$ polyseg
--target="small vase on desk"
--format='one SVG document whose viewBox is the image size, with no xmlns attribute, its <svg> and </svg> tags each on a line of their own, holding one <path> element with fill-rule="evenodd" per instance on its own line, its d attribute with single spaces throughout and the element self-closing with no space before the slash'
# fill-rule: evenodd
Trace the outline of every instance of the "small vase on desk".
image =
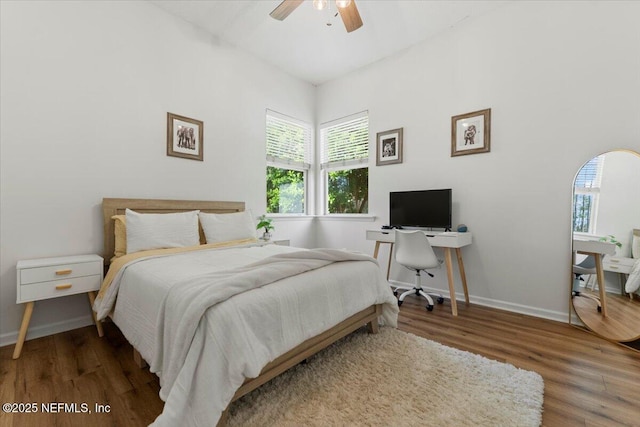
<svg viewBox="0 0 640 427">
<path fill-rule="evenodd" d="M 264 241 L 268 241 L 270 240 L 272 236 L 270 232 L 264 232 L 262 238 Z"/>
</svg>

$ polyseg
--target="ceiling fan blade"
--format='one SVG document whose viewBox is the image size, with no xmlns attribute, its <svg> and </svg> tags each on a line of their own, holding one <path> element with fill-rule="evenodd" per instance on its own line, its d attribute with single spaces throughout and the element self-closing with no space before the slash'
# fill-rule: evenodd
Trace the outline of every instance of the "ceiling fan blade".
<svg viewBox="0 0 640 427">
<path fill-rule="evenodd" d="M 338 8 L 341 17 L 348 33 L 352 32 L 363 26 L 363 23 L 354 0 L 352 0 L 348 6 L 344 8 Z"/>
<path fill-rule="evenodd" d="M 283 0 L 270 14 L 270 16 L 275 19 L 282 21 L 293 12 L 296 8 L 302 4 L 303 0 Z"/>
</svg>

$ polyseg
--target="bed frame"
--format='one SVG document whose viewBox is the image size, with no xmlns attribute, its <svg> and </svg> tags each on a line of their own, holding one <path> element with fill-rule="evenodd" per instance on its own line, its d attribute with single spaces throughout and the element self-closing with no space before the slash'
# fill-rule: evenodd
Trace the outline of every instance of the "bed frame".
<svg viewBox="0 0 640 427">
<path fill-rule="evenodd" d="M 257 378 L 248 378 L 236 392 L 233 398 L 232 402 L 243 396 L 342 338 L 365 325 L 370 333 L 378 333 L 378 318 L 382 312 L 382 305 L 373 305 L 357 313 L 326 331 L 309 339 L 266 365 Z M 209 213 L 229 213 L 245 211 L 245 202 L 203 201 L 181 200 L 104 198 L 102 203 L 104 219 L 104 250 L 103 257 L 107 266 L 115 251 L 114 222 L 111 218 L 113 215 L 124 214 L 126 207 L 141 213 L 165 213 L 198 210 Z M 138 366 L 143 367 L 145 362 L 138 351 L 134 348 L 134 360 Z M 228 407 L 222 414 L 218 426 L 225 425 L 228 412 Z"/>
</svg>

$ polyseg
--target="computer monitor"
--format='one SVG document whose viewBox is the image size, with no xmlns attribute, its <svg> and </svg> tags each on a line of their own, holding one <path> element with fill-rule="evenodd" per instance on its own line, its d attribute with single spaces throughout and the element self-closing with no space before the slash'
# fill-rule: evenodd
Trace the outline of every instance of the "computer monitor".
<svg viewBox="0 0 640 427">
<path fill-rule="evenodd" d="M 450 231 L 452 224 L 452 189 L 437 189 L 435 190 L 409 191 L 390 192 L 390 225 L 396 227 L 402 227 L 407 226 L 431 228 L 443 228 Z"/>
</svg>

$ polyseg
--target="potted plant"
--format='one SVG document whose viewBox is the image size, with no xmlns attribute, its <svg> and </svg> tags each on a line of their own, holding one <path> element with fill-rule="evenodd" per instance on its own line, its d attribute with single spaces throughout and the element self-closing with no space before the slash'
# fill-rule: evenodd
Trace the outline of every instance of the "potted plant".
<svg viewBox="0 0 640 427">
<path fill-rule="evenodd" d="M 270 240 L 271 236 L 271 232 L 269 232 L 275 228 L 272 223 L 272 218 L 267 218 L 264 214 L 259 217 L 258 218 L 258 223 L 256 228 L 259 229 L 263 228 L 264 229 L 264 233 L 263 234 L 262 239 L 266 241 Z"/>
<path fill-rule="evenodd" d="M 621 248 L 622 247 L 622 243 L 616 240 L 615 236 L 613 235 L 608 235 L 599 239 L 599 241 L 604 242 L 611 243 L 615 245 L 616 245 L 617 248 Z"/>
</svg>

